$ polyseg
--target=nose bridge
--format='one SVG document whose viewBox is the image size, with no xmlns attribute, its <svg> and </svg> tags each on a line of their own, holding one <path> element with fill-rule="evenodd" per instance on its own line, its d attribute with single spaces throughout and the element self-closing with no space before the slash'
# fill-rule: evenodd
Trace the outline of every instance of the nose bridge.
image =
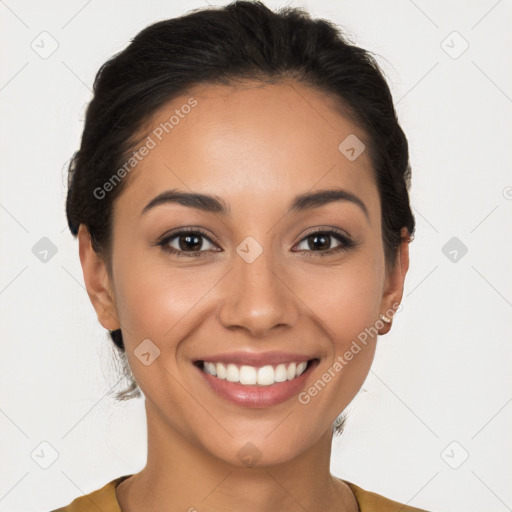
<svg viewBox="0 0 512 512">
<path fill-rule="evenodd" d="M 239 244 L 233 257 L 233 268 L 229 275 L 229 284 L 220 313 L 220 320 L 226 328 L 235 326 L 244 327 L 254 335 L 261 336 L 276 326 L 291 325 L 295 322 L 298 314 L 293 295 L 284 283 L 286 276 L 282 265 L 270 247 L 265 248 L 257 242 L 255 238 L 249 236 Z"/>
</svg>

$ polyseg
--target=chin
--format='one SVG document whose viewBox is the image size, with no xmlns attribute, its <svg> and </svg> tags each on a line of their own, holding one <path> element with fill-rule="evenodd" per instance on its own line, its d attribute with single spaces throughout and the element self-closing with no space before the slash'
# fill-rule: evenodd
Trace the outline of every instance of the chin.
<svg viewBox="0 0 512 512">
<path fill-rule="evenodd" d="M 286 463 L 296 458 L 313 446 L 322 435 L 305 437 L 305 433 L 301 431 L 290 431 L 285 424 L 292 419 L 288 418 L 282 424 L 276 424 L 271 428 L 258 426 L 256 421 L 252 428 L 243 427 L 243 432 L 228 439 L 209 439 L 202 445 L 209 453 L 227 464 L 241 468 L 258 468 L 274 466 Z"/>
</svg>

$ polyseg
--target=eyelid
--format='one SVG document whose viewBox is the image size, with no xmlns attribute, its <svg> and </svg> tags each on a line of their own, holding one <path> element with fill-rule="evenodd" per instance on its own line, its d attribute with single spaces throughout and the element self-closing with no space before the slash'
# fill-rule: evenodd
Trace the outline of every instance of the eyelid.
<svg viewBox="0 0 512 512">
<path fill-rule="evenodd" d="M 156 242 L 152 243 L 153 246 L 158 246 L 169 255 L 177 258 L 182 257 L 198 258 L 206 256 L 210 256 L 214 253 L 223 252 L 218 243 L 211 238 L 212 238 L 203 228 L 187 226 L 189 227 L 181 227 L 168 231 L 158 238 Z M 195 251 L 183 251 L 170 246 L 171 241 L 184 233 L 192 233 L 200 235 L 200 237 L 205 239 L 217 248 L 212 249 Z"/>
<path fill-rule="evenodd" d="M 218 245 L 218 241 L 215 241 L 214 237 L 207 232 L 203 228 L 195 227 L 182 227 L 173 229 L 165 233 L 158 238 L 154 245 L 160 245 L 164 240 L 172 238 L 184 232 L 197 233 L 201 234 L 205 238 L 213 244 Z"/>
<path fill-rule="evenodd" d="M 306 233 L 302 235 L 299 241 L 301 241 L 305 238 L 313 234 L 320 232 L 334 232 L 348 239 L 351 239 L 351 236 L 345 231 L 341 229 L 334 226 L 323 225 L 321 226 L 316 226 L 306 231 Z"/>
<path fill-rule="evenodd" d="M 297 250 L 292 252 L 299 252 L 308 257 L 319 256 L 328 256 L 347 251 L 359 245 L 360 242 L 355 240 L 343 230 L 333 227 L 316 227 L 302 236 L 298 242 L 293 246 L 295 247 L 305 241 L 310 236 L 320 234 L 324 234 L 336 240 L 339 245 L 335 247 L 323 251 L 301 250 Z"/>
</svg>

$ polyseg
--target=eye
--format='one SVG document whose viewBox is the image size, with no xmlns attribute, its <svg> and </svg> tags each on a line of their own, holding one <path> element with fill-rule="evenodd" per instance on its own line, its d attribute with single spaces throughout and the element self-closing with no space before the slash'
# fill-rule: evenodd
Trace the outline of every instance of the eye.
<svg viewBox="0 0 512 512">
<path fill-rule="evenodd" d="M 176 256 L 199 257 L 204 255 L 202 253 L 212 251 L 211 247 L 216 246 L 204 231 L 198 228 L 187 229 L 183 228 L 181 230 L 165 236 L 158 241 L 156 245 L 162 246 L 164 250 Z M 206 239 L 206 244 L 202 241 Z M 217 249 L 215 252 L 219 252 Z"/>
<path fill-rule="evenodd" d="M 300 242 L 298 246 L 304 245 L 307 247 L 299 250 L 311 254 L 306 254 L 308 257 L 316 255 L 321 256 L 325 256 L 348 250 L 355 246 L 356 243 L 340 232 L 332 230 L 325 230 L 321 231 L 317 231 L 309 234 Z M 333 239 L 339 243 L 333 249 L 332 244 Z M 315 247 L 319 250 L 307 250 Z"/>
<path fill-rule="evenodd" d="M 165 251 L 177 257 L 183 256 L 190 257 L 199 257 L 204 256 L 209 252 L 220 252 L 222 251 L 210 238 L 204 231 L 199 228 L 181 228 L 180 230 L 162 237 L 155 245 L 161 246 Z M 340 232 L 332 230 L 321 230 L 308 234 L 297 246 L 307 246 L 293 252 L 303 252 L 307 257 L 316 256 L 325 256 L 332 255 L 341 251 L 347 251 L 358 244 Z M 332 247 L 333 241 L 338 244 Z"/>
</svg>

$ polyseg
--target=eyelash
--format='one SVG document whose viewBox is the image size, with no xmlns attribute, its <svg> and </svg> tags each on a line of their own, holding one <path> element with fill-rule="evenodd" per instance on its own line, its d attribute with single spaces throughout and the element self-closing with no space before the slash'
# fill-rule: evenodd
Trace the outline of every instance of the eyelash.
<svg viewBox="0 0 512 512">
<path fill-rule="evenodd" d="M 307 234 L 304 238 L 300 240 L 299 244 L 311 236 L 320 234 L 324 235 L 331 236 L 341 243 L 339 246 L 332 249 L 321 251 L 303 250 L 294 252 L 305 252 L 306 257 L 327 256 L 343 251 L 347 251 L 354 247 L 358 244 L 347 237 L 340 232 L 332 229 L 330 230 L 320 230 Z M 203 257 L 203 253 L 211 251 L 183 251 L 172 248 L 168 246 L 169 242 L 183 234 L 198 234 L 207 239 L 210 243 L 214 244 L 210 237 L 200 228 L 182 228 L 181 230 L 170 234 L 161 238 L 155 245 L 160 246 L 167 252 L 176 257 L 186 256 L 187 257 Z"/>
</svg>

